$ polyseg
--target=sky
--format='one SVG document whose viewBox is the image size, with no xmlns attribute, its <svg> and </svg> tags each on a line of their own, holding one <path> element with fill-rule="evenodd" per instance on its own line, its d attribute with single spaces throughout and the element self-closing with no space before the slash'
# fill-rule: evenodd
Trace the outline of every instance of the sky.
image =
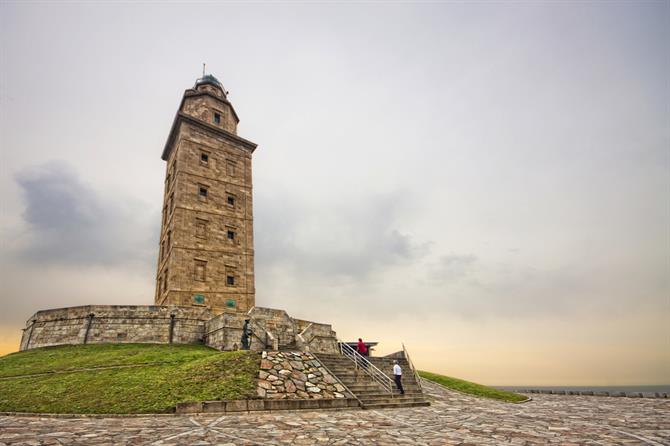
<svg viewBox="0 0 670 446">
<path fill-rule="evenodd" d="M 237 134 L 258 144 L 253 160 L 257 305 L 285 309 L 291 316 L 332 324 L 341 339 L 378 341 L 380 355 L 400 350 L 404 343 L 418 368 L 492 385 L 617 385 L 670 383 L 670 93 L 670 1 L 350 3 L 0 2 L 0 9 L 0 354 L 16 351 L 25 322 L 36 310 L 88 304 L 152 304 L 165 167 L 160 155 L 183 92 L 202 74 L 202 63 L 223 82 L 241 120 Z"/>
</svg>

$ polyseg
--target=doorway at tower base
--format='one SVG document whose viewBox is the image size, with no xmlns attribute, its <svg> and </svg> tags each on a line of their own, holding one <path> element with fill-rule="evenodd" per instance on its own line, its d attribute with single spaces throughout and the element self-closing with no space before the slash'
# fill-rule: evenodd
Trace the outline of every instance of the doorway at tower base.
<svg viewBox="0 0 670 446">
<path fill-rule="evenodd" d="M 248 319 L 247 329 L 249 333 L 249 350 L 260 351 L 269 350 L 273 351 L 284 350 L 294 350 L 321 353 L 335 353 L 339 352 L 336 334 L 331 325 L 293 318 L 283 310 L 260 307 L 254 307 L 247 314 L 233 313 L 222 313 L 208 321 L 205 341 L 208 346 L 222 350 L 236 350 L 241 348 L 245 323 Z"/>
</svg>

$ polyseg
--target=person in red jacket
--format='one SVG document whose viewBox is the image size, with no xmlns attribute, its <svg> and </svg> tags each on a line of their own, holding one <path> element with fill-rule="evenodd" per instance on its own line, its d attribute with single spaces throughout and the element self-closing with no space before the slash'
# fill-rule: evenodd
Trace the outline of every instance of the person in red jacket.
<svg viewBox="0 0 670 446">
<path fill-rule="evenodd" d="M 360 337 L 358 340 L 357 348 L 357 352 L 362 356 L 368 356 L 368 350 L 365 344 Z M 367 367 L 367 364 L 365 360 L 360 360 L 361 364 L 363 367 Z"/>
<path fill-rule="evenodd" d="M 357 349 L 358 353 L 362 355 L 362 356 L 366 356 L 368 355 L 368 351 L 366 346 L 364 342 L 363 342 L 361 338 L 358 339 Z"/>
</svg>

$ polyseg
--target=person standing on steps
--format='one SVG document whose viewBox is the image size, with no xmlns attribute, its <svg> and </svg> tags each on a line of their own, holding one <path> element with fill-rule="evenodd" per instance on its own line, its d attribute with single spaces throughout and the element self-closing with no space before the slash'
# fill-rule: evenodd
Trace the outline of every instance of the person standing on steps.
<svg viewBox="0 0 670 446">
<path fill-rule="evenodd" d="M 357 347 L 357 351 L 362 357 L 368 356 L 368 350 L 365 344 L 360 337 L 358 340 Z M 360 361 L 362 366 L 363 367 L 367 368 L 367 364 L 364 359 Z"/>
<path fill-rule="evenodd" d="M 393 371 L 395 382 L 396 385 L 401 394 L 404 395 L 404 391 L 401 380 L 402 378 L 402 372 L 401 368 L 398 363 L 396 359 L 393 362 Z"/>
<path fill-rule="evenodd" d="M 365 344 L 360 337 L 358 340 L 357 349 L 358 353 L 363 356 L 368 356 L 368 352 L 367 348 Z"/>
</svg>

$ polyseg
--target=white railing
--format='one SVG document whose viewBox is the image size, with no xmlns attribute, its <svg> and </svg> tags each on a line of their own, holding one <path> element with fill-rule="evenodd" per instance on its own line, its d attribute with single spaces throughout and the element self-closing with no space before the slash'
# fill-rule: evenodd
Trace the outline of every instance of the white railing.
<svg viewBox="0 0 670 446">
<path fill-rule="evenodd" d="M 414 375 L 415 379 L 420 391 L 422 391 L 421 379 L 413 364 L 405 347 L 404 343 L 402 343 L 403 351 L 405 357 L 408 363 L 408 364 Z"/>
<path fill-rule="evenodd" d="M 382 386 L 393 398 L 393 380 L 380 370 L 366 358 L 360 354 L 353 348 L 347 344 L 338 340 L 340 351 L 343 356 L 347 357 L 353 361 L 356 369 L 361 370 L 369 376 L 376 382 Z"/>
</svg>

